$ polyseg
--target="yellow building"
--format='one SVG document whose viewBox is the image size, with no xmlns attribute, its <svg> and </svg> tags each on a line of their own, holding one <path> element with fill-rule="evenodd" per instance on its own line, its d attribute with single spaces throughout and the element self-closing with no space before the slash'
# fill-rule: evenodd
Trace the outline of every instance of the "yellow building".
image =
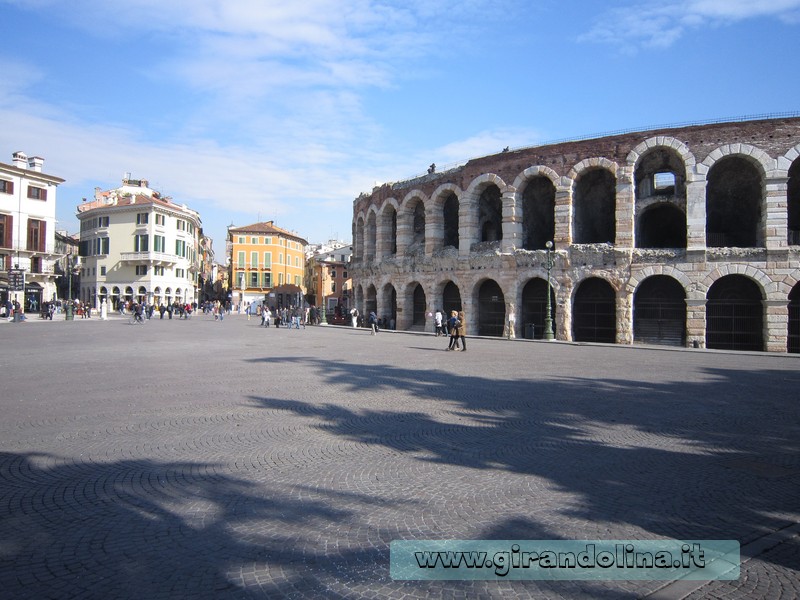
<svg viewBox="0 0 800 600">
<path fill-rule="evenodd" d="M 227 243 L 230 258 L 229 269 L 232 300 L 234 304 L 265 303 L 271 306 L 289 306 L 302 304 L 305 291 L 304 275 L 305 271 L 305 249 L 308 242 L 296 234 L 274 225 L 272 220 L 239 227 L 229 227 Z"/>
</svg>

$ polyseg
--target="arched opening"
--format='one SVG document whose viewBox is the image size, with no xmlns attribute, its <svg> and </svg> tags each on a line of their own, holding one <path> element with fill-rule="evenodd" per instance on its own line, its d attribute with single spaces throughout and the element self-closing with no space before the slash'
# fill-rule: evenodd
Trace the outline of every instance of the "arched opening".
<svg viewBox="0 0 800 600">
<path fill-rule="evenodd" d="M 426 296 L 423 288 L 421 284 L 416 284 L 413 293 L 413 305 L 412 322 L 413 326 L 425 326 L 425 316 L 427 304 L 426 303 Z"/>
<path fill-rule="evenodd" d="M 380 318 L 384 320 L 383 328 L 395 329 L 397 316 L 397 295 L 396 290 L 392 284 L 386 284 L 383 289 L 383 315 L 379 315 Z"/>
<path fill-rule="evenodd" d="M 481 233 L 481 242 L 492 242 L 502 240 L 502 195 L 499 188 L 495 185 L 489 185 L 483 191 L 480 196 L 478 204 L 479 208 L 479 229 Z"/>
<path fill-rule="evenodd" d="M 800 157 L 792 163 L 788 173 L 789 177 L 787 185 L 787 193 L 788 242 L 791 245 L 800 245 Z"/>
<path fill-rule="evenodd" d="M 706 237 L 708 247 L 755 247 L 759 245 L 758 236 L 761 219 L 762 183 L 758 169 L 749 161 L 737 156 L 729 156 L 720 160 L 710 168 L 707 178 L 706 205 L 707 216 Z"/>
<path fill-rule="evenodd" d="M 636 236 L 636 246 L 640 248 L 685 248 L 687 244 L 686 221 L 683 211 L 673 204 L 667 203 L 660 203 L 645 209 L 638 220 L 638 230 Z"/>
<path fill-rule="evenodd" d="M 672 198 L 677 200 L 686 198 L 686 178 L 684 161 L 674 150 L 664 147 L 657 147 L 648 152 L 638 160 L 634 176 L 636 200 L 637 202 L 651 198 L 668 199 Z"/>
<path fill-rule="evenodd" d="M 143 286 L 139 286 L 137 292 L 137 301 L 141 303 L 141 302 L 145 302 L 145 301 L 147 297 L 147 291 L 145 287 Z"/>
<path fill-rule="evenodd" d="M 445 316 L 447 318 L 453 310 L 460 311 L 463 309 L 459 288 L 451 280 L 444 286 L 442 297 L 442 309 Z"/>
<path fill-rule="evenodd" d="M 374 261 L 376 254 L 376 216 L 374 212 L 370 212 L 367 219 L 366 228 L 365 251 L 365 260 L 370 261 Z"/>
<path fill-rule="evenodd" d="M 448 193 L 443 205 L 443 220 L 444 226 L 443 247 L 447 247 L 451 246 L 457 248 L 459 247 L 459 200 L 453 192 Z"/>
<path fill-rule="evenodd" d="M 545 249 L 546 241 L 553 241 L 555 230 L 555 187 L 549 178 L 542 176 L 536 176 L 527 183 L 522 199 L 523 225 L 523 248 L 527 250 Z"/>
<path fill-rule="evenodd" d="M 800 284 L 796 284 L 791 291 L 788 297 L 789 302 L 788 307 L 788 328 L 787 351 L 790 353 L 800 353 Z"/>
<path fill-rule="evenodd" d="M 505 302 L 504 295 L 499 285 L 493 280 L 487 280 L 482 283 L 479 289 L 478 296 L 478 334 L 482 336 L 491 336 L 502 337 L 505 321 Z"/>
<path fill-rule="evenodd" d="M 354 260 L 363 260 L 364 254 L 364 230 L 365 226 L 363 218 L 358 218 L 354 232 Z"/>
<path fill-rule="evenodd" d="M 367 323 L 367 318 L 370 312 L 375 312 L 377 316 L 377 292 L 374 285 L 369 285 L 366 292 L 364 304 L 364 313 L 360 315 L 363 322 Z"/>
<path fill-rule="evenodd" d="M 125 294 L 124 299 L 127 301 L 133 301 L 134 299 L 134 292 L 132 287 L 128 285 L 125 289 Z"/>
<path fill-rule="evenodd" d="M 381 248 L 378 254 L 380 257 L 387 256 L 394 256 L 397 252 L 397 212 L 393 205 L 389 204 L 384 209 L 381 215 Z"/>
<path fill-rule="evenodd" d="M 543 339 L 547 304 L 547 281 L 540 278 L 535 278 L 528 281 L 522 290 L 521 319 L 516 322 L 521 327 L 519 336 L 531 339 Z M 556 304 L 554 291 L 551 286 L 550 293 L 551 316 L 554 329 L 555 325 Z"/>
<path fill-rule="evenodd" d="M 417 199 L 411 209 L 411 238 L 407 253 L 414 254 L 424 252 L 425 244 L 425 234 L 426 222 L 424 205 L 421 199 Z"/>
<path fill-rule="evenodd" d="M 574 341 L 589 342 L 615 343 L 616 336 L 615 292 L 608 282 L 599 278 L 589 278 L 581 282 L 576 292 L 573 303 L 573 337 Z"/>
<path fill-rule="evenodd" d="M 643 343 L 685 347 L 686 337 L 686 310 L 685 291 L 679 282 L 671 277 L 663 275 L 655 275 L 644 280 L 636 289 L 633 299 L 633 317 L 634 341 Z"/>
<path fill-rule="evenodd" d="M 708 291 L 706 307 L 706 344 L 708 348 L 736 350 L 762 351 L 764 347 L 763 340 L 763 313 L 762 296 L 759 286 L 753 280 L 741 275 L 728 275 L 716 281 Z"/>
<path fill-rule="evenodd" d="M 615 240 L 615 217 L 616 177 L 607 169 L 595 168 L 582 173 L 575 184 L 573 203 L 574 207 L 574 242 L 580 244 L 603 243 L 613 244 Z"/>
</svg>

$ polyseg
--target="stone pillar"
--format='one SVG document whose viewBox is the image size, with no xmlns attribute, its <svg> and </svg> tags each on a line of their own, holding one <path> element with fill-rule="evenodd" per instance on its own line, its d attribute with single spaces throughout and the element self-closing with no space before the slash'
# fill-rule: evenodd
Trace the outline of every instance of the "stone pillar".
<svg viewBox="0 0 800 600">
<path fill-rule="evenodd" d="M 695 342 L 699 348 L 706 348 L 706 298 L 696 299 L 690 299 L 686 298 L 687 312 L 686 323 L 687 343 L 687 347 L 695 347 Z"/>
<path fill-rule="evenodd" d="M 502 207 L 502 232 L 501 251 L 505 253 L 513 253 L 514 249 L 522 247 L 522 213 L 517 204 L 517 194 L 515 188 L 508 186 L 501 199 Z"/>
<path fill-rule="evenodd" d="M 413 231 L 413 213 L 409 214 L 408 210 L 403 210 L 398 212 L 397 219 L 397 257 L 404 257 L 410 244 L 411 238 Z"/>
<path fill-rule="evenodd" d="M 765 200 L 762 204 L 762 218 L 765 247 L 771 250 L 788 248 L 788 178 L 771 178 L 767 180 L 765 188 L 766 194 Z"/>
<path fill-rule="evenodd" d="M 413 295 L 408 293 L 406 282 L 397 286 L 395 290 L 398 290 L 397 297 L 397 311 L 396 330 L 401 331 L 410 329 L 413 324 Z"/>
<path fill-rule="evenodd" d="M 459 257 L 469 257 L 471 246 L 479 240 L 478 214 L 477 195 L 473 192 L 469 194 L 465 193 L 459 207 Z"/>
<path fill-rule="evenodd" d="M 461 297 L 462 301 L 463 312 L 465 313 L 465 318 L 467 325 L 467 337 L 477 335 L 479 330 L 478 323 L 478 313 L 477 306 L 473 301 L 472 294 L 464 295 L 463 293 Z"/>
<path fill-rule="evenodd" d="M 768 352 L 781 352 L 786 353 L 788 349 L 788 328 L 789 314 L 788 305 L 786 300 L 768 300 L 764 302 L 765 308 L 765 350 Z"/>
<path fill-rule="evenodd" d="M 558 279 L 558 288 L 554 284 L 554 289 L 556 302 L 555 321 L 554 326 L 556 339 L 566 341 L 572 341 L 573 339 L 571 324 L 572 314 L 571 298 L 573 289 L 573 282 L 566 277 Z"/>
<path fill-rule="evenodd" d="M 629 345 L 633 343 L 633 292 L 627 291 L 627 286 L 623 286 L 621 290 L 616 295 L 616 343 Z"/>
<path fill-rule="evenodd" d="M 443 248 L 444 232 L 444 222 L 443 207 L 437 203 L 431 202 L 431 210 L 426 210 L 425 219 L 425 253 L 429 257 L 434 251 Z"/>
<path fill-rule="evenodd" d="M 616 232 L 615 239 L 615 246 L 619 248 L 631 248 L 634 244 L 634 196 L 633 173 L 632 167 L 628 166 L 620 166 L 617 172 L 616 194 L 615 227 Z"/>
<path fill-rule="evenodd" d="M 687 250 L 704 250 L 706 246 L 706 182 L 705 178 L 699 179 L 697 174 L 688 174 L 686 189 L 687 199 L 686 206 L 687 234 Z M 702 164 L 697 167 L 704 167 Z"/>
<path fill-rule="evenodd" d="M 572 242 L 572 203 L 571 180 L 562 177 L 562 183 L 558 185 L 556 189 L 554 210 L 555 214 L 555 220 L 554 243 L 556 248 L 567 248 Z"/>
</svg>

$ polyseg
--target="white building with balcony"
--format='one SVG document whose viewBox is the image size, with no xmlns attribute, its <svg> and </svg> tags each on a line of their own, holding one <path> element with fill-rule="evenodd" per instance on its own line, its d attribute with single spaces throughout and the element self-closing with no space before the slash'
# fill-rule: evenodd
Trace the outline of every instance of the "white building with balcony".
<svg viewBox="0 0 800 600">
<path fill-rule="evenodd" d="M 98 308 L 105 299 L 111 308 L 116 309 L 121 301 L 136 301 L 151 304 L 192 303 L 197 301 L 200 255 L 198 251 L 202 225 L 199 214 L 183 205 L 177 204 L 149 188 L 147 180 L 135 180 L 126 175 L 121 188 L 105 191 L 96 188 L 94 201 L 85 201 L 77 207 L 80 224 L 80 253 L 82 260 L 80 299 Z"/>
<path fill-rule="evenodd" d="M 55 251 L 56 188 L 64 179 L 42 173 L 43 159 L 39 157 L 28 158 L 23 152 L 14 152 L 11 164 L 0 163 L 0 302 L 17 301 L 28 310 L 38 310 L 42 302 L 53 300 L 56 294 L 56 276 L 54 264 L 60 257 Z M 24 290 L 9 289 L 9 275 L 12 270 L 24 272 Z"/>
</svg>

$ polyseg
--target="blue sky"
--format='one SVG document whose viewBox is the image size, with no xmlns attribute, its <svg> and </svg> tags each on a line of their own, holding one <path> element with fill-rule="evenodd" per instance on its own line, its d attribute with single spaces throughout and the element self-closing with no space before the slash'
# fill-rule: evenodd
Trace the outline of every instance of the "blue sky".
<svg viewBox="0 0 800 600">
<path fill-rule="evenodd" d="M 371 0 L 278 2 L 261 0 L 0 0 L 3 37 L 0 52 L 0 161 L 9 163 L 15 150 L 45 158 L 45 172 L 67 179 L 58 191 L 58 227 L 76 232 L 75 207 L 97 187 L 116 188 L 125 172 L 198 211 L 221 259 L 227 227 L 271 219 L 313 242 L 351 238 L 352 199 L 379 183 L 406 179 L 425 172 L 431 161 L 443 166 L 502 150 L 609 131 L 799 109 L 800 0 L 662 0 L 658 2 L 539 0 Z"/>
</svg>

